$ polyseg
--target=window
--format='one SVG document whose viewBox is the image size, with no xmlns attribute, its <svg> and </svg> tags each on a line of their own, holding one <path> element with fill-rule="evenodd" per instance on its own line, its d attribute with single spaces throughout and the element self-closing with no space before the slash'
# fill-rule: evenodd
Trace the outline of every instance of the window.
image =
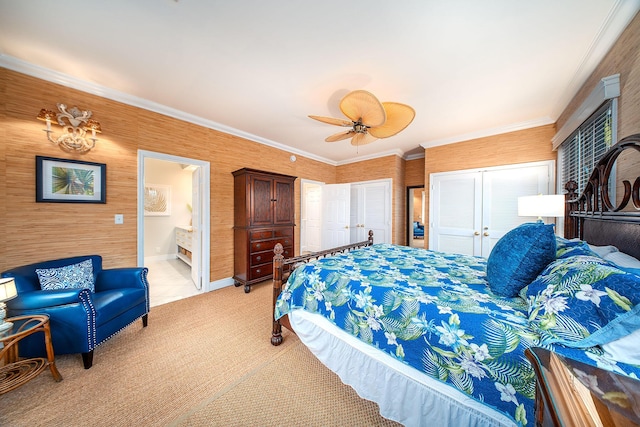
<svg viewBox="0 0 640 427">
<path fill-rule="evenodd" d="M 563 185 L 571 179 L 578 183 L 578 195 L 582 192 L 595 165 L 613 143 L 615 136 L 615 111 L 617 102 L 615 98 L 606 101 L 566 139 L 560 145 L 560 156 L 562 167 L 561 176 Z"/>
</svg>

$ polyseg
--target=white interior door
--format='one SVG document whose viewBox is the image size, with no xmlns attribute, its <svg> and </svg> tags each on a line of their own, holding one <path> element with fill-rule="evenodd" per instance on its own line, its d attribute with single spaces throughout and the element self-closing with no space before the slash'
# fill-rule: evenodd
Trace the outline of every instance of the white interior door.
<svg viewBox="0 0 640 427">
<path fill-rule="evenodd" d="M 200 195 L 202 191 L 200 178 L 201 168 L 199 167 L 192 172 L 192 207 L 191 211 L 192 219 L 192 249 L 191 272 L 191 277 L 198 291 L 202 289 L 202 273 L 201 269 L 202 261 L 201 261 L 203 252 L 202 247 L 202 229 L 200 213 L 201 211 L 201 204 Z"/>
<path fill-rule="evenodd" d="M 518 208 L 517 203 L 518 197 L 540 194 L 550 194 L 552 181 L 553 163 L 546 162 L 542 164 L 534 164 L 496 170 L 483 171 L 483 183 L 482 187 L 483 195 L 482 235 L 481 256 L 488 258 L 492 249 L 500 238 L 510 230 L 526 222 L 534 222 L 535 218 L 518 216 Z"/>
<path fill-rule="evenodd" d="M 350 223 L 350 206 L 351 196 L 350 192 L 351 184 L 333 184 L 322 186 L 322 250 L 349 244 L 350 240 L 349 221 Z"/>
<path fill-rule="evenodd" d="M 320 251 L 322 246 L 322 185 L 319 183 L 305 181 L 303 180 L 301 184 L 302 203 L 301 208 L 301 243 L 300 252 L 301 254 Z"/>
<path fill-rule="evenodd" d="M 429 249 L 448 252 L 473 255 L 480 253 L 481 247 L 480 231 L 482 224 L 482 172 L 459 172 L 453 173 L 431 174 L 431 179 Z"/>
<path fill-rule="evenodd" d="M 487 257 L 496 243 L 505 233 L 523 223 L 535 220 L 529 217 L 518 217 L 517 200 L 520 196 L 552 193 L 555 173 L 555 161 L 545 161 L 525 164 L 512 165 L 481 170 L 440 173 L 431 175 L 430 218 L 429 249 Z"/>
<path fill-rule="evenodd" d="M 381 181 L 352 184 L 352 202 L 351 209 L 357 209 L 356 223 L 356 232 L 352 232 L 351 236 L 352 238 L 351 243 L 363 241 L 368 238 L 368 231 L 372 229 L 375 243 L 391 243 L 391 224 L 392 220 L 391 205 L 391 183 L 388 179 Z M 353 202 L 357 203 L 355 208 Z"/>
<path fill-rule="evenodd" d="M 365 220 L 365 193 L 361 185 L 351 185 L 350 218 L 350 243 L 360 242 L 366 240 L 364 224 Z"/>
</svg>

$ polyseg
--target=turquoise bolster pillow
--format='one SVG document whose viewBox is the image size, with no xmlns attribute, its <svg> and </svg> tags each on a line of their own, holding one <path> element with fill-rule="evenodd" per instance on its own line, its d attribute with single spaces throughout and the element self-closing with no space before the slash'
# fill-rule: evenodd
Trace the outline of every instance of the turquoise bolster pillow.
<svg viewBox="0 0 640 427">
<path fill-rule="evenodd" d="M 509 297 L 515 297 L 526 286 L 533 281 L 544 268 L 556 258 L 556 241 L 553 224 L 548 225 L 541 222 L 523 224 L 505 234 L 495 245 L 487 261 L 487 281 L 492 292 L 500 296 Z"/>
</svg>

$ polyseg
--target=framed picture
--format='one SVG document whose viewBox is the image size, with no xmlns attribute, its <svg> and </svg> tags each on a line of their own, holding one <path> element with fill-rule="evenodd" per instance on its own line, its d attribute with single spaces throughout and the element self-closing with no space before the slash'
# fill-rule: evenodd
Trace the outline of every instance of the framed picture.
<svg viewBox="0 0 640 427">
<path fill-rule="evenodd" d="M 144 216 L 170 216 L 171 212 L 171 187 L 167 185 L 145 184 L 144 193 Z"/>
<path fill-rule="evenodd" d="M 106 203 L 106 168 L 105 164 L 66 159 L 36 156 L 36 202 L 92 203 Z"/>
</svg>

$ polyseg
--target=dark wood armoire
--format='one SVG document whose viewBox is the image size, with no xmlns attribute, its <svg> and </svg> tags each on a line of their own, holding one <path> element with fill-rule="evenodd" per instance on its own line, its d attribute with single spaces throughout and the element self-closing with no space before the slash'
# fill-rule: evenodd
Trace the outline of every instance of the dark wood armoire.
<svg viewBox="0 0 640 427">
<path fill-rule="evenodd" d="M 273 249 L 277 242 L 283 245 L 285 258 L 294 255 L 294 246 L 295 206 L 294 199 L 294 182 L 296 177 L 246 168 L 234 171 L 234 278 L 235 286 L 244 285 L 244 291 L 249 293 L 252 285 L 272 277 Z"/>
</svg>

